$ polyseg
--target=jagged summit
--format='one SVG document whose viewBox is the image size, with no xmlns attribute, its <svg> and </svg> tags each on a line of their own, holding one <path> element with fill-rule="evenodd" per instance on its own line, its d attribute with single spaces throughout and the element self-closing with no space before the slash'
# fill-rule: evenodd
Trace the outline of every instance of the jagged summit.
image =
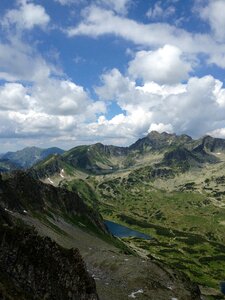
<svg viewBox="0 0 225 300">
<path fill-rule="evenodd" d="M 152 131 L 148 133 L 148 134 L 145 138 L 153 139 L 166 140 L 173 141 L 177 140 L 181 142 L 181 141 L 185 142 L 189 142 L 193 140 L 192 137 L 186 134 L 176 135 L 178 134 L 165 132 L 160 133 L 156 131 Z"/>
<path fill-rule="evenodd" d="M 175 133 L 161 132 L 161 133 L 157 131 L 153 130 L 155 131 L 150 131 L 147 136 L 147 137 L 154 138 L 154 137 L 157 138 L 166 137 L 164 138 L 169 137 L 176 136 L 176 135 Z"/>
<path fill-rule="evenodd" d="M 165 132 L 160 133 L 156 131 L 152 131 L 145 137 L 140 139 L 129 147 L 129 149 L 135 150 L 139 150 L 143 152 L 154 151 L 160 151 L 171 146 L 176 146 L 191 142 L 192 138 L 186 135 L 181 135 L 181 136 L 174 134 L 172 134 Z"/>
</svg>

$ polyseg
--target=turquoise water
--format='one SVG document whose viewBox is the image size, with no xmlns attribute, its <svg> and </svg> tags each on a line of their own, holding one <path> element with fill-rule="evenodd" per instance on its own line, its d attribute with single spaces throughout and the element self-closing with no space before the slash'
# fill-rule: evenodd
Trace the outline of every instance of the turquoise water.
<svg viewBox="0 0 225 300">
<path fill-rule="evenodd" d="M 135 230 L 133 230 L 125 226 L 117 224 L 117 223 L 109 221 L 106 220 L 105 223 L 110 233 L 117 237 L 136 237 L 146 239 L 151 239 L 151 236 L 145 234 Z"/>
</svg>

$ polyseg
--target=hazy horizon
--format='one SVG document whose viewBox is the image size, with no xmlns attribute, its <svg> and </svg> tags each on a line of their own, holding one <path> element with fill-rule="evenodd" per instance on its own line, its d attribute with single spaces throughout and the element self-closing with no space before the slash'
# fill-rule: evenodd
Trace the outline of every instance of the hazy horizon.
<svg viewBox="0 0 225 300">
<path fill-rule="evenodd" d="M 122 144 L 105 144 L 100 141 L 97 141 L 88 143 L 81 143 L 76 145 L 72 145 L 72 147 L 65 148 L 61 147 L 58 145 L 52 145 L 44 147 L 40 147 L 39 145 L 33 145 L 27 146 L 13 150 L 8 150 L 5 152 L 0 152 L 0 156 L 1 154 L 5 154 L 7 152 L 14 152 L 23 150 L 26 148 L 38 148 L 45 149 L 54 147 L 59 148 L 65 151 L 67 151 L 78 146 L 89 146 L 97 143 L 101 143 L 107 146 L 112 146 L 125 147 L 129 147 L 139 139 L 146 137 L 149 134 L 153 132 L 157 132 L 160 134 L 165 133 L 179 136 L 178 134 L 174 133 L 169 133 L 165 131 L 161 132 L 156 131 L 152 131 L 142 136 L 137 138 L 132 142 L 126 145 Z M 193 137 L 189 135 L 193 140 L 197 140 L 204 137 L 204 136 L 208 136 L 207 134 L 199 137 Z M 183 135 L 186 135 L 184 132 Z M 212 134 L 211 136 L 213 137 Z M 181 133 L 180 135 L 182 135 Z"/>
</svg>

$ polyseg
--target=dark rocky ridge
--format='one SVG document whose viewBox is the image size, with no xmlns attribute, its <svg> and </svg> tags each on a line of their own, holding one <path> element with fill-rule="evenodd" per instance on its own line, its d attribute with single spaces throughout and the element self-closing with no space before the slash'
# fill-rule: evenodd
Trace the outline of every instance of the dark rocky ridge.
<svg viewBox="0 0 225 300">
<path fill-rule="evenodd" d="M 14 226 L 12 221 L 9 215 L 0 206 L 0 295 L 0 299 L 9 300 L 40 300 L 44 299 L 59 300 L 97 300 L 98 298 L 94 281 L 87 272 L 83 261 L 78 250 L 74 249 L 66 250 L 59 246 L 49 238 L 43 238 L 37 235 L 35 231 L 24 226 Z"/>
<path fill-rule="evenodd" d="M 7 179 L 3 180 L 0 179 L 0 203 L 4 208 L 24 214 L 24 210 L 32 213 L 37 212 L 42 214 L 53 213 L 60 216 L 74 218 L 78 217 L 87 221 L 90 225 L 95 227 L 97 231 L 105 232 L 107 231 L 104 225 L 102 218 L 97 211 L 95 211 L 87 206 L 76 192 L 71 192 L 63 188 L 57 188 L 51 185 L 42 183 L 23 171 L 16 171 L 10 175 Z"/>
<path fill-rule="evenodd" d="M 30 214 L 37 212 L 43 216 L 50 210 L 56 213 L 65 215 L 86 217 L 98 230 L 103 231 L 105 230 L 104 226 L 99 215 L 87 207 L 76 193 L 69 193 L 65 190 L 55 188 L 50 185 L 46 185 L 34 179 L 24 172 L 20 171 L 13 174 L 7 179 L 2 180 L 2 176 L 0 174 L 0 286 L 0 299 L 9 300 L 40 300 L 44 299 L 59 300 L 69 299 L 74 300 L 97 300 L 98 298 L 94 281 L 87 272 L 83 261 L 78 249 L 64 249 L 47 237 L 40 237 L 34 230 L 17 219 L 11 211 L 22 214 L 29 212 Z"/>
</svg>

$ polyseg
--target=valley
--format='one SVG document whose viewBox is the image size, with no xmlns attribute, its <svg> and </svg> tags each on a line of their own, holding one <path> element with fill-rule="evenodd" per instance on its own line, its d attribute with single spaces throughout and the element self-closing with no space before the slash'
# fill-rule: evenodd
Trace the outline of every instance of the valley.
<svg viewBox="0 0 225 300">
<path fill-rule="evenodd" d="M 113 299 L 124 299 L 138 291 L 144 291 L 134 295 L 139 299 L 155 299 L 153 295 L 157 291 L 158 299 L 165 299 L 171 290 L 171 298 L 184 299 L 195 299 L 182 293 L 176 294 L 175 289 L 170 289 L 171 285 L 165 286 L 166 279 L 162 283 L 157 276 L 157 283 L 153 283 L 148 270 L 153 268 L 157 274 L 158 270 L 155 266 L 159 264 L 163 270 L 167 269 L 189 277 L 191 281 L 199 285 L 204 299 L 225 299 L 220 290 L 220 282 L 224 281 L 225 257 L 225 173 L 225 140 L 212 138 L 207 136 L 195 141 L 187 135 L 177 136 L 173 134 L 152 132 L 147 136 L 141 139 L 129 147 L 106 146 L 101 144 L 96 144 L 88 146 L 78 146 L 60 155 L 54 154 L 31 167 L 25 174 L 37 182 L 41 180 L 46 186 L 74 193 L 85 202 L 88 212 L 94 210 L 96 218 L 95 226 L 103 228 L 100 224 L 104 220 L 112 221 L 151 236 L 151 240 L 134 237 L 123 237 L 119 240 L 109 239 L 106 234 L 93 227 L 92 217 L 86 220 L 77 216 L 71 219 L 70 212 L 59 213 L 63 206 L 59 205 L 56 211 L 52 201 L 47 215 L 43 219 L 43 211 L 20 216 L 27 224 L 34 225 L 41 235 L 47 235 L 64 247 L 78 247 L 95 279 L 100 299 L 111 299 L 106 297 L 107 293 L 111 294 Z M 9 173 L 3 173 L 3 180 L 10 180 Z M 127 277 L 127 283 L 123 282 L 122 277 Z M 133 278 L 132 268 L 137 270 Z M 114 287 L 121 282 L 117 291 Z M 142 277 L 143 269 L 147 277 Z M 174 277 L 173 287 L 176 281 Z M 160 277 L 165 278 L 161 273 Z"/>
<path fill-rule="evenodd" d="M 77 299 L 94 300 L 112 300 L 116 299 L 120 300 L 132 298 L 138 291 L 138 299 L 149 299 L 154 300 L 156 294 L 158 299 L 176 298 L 184 300 L 193 299 L 200 300 L 200 293 L 198 287 L 194 284 L 183 274 L 164 265 L 159 262 L 150 260 L 129 247 L 120 239 L 116 239 L 109 234 L 100 215 L 85 204 L 77 193 L 41 183 L 27 174 L 21 171 L 0 180 L 0 230 L 2 234 L 0 262 L 2 267 L 0 273 L 0 296 L 4 299 L 71 299 L 76 295 Z M 39 287 L 37 283 L 39 273 L 51 280 L 42 280 Z M 54 285 L 58 286 L 59 283 L 62 290 L 55 294 Z M 72 253 L 76 253 L 76 259 L 74 263 Z M 81 261 L 80 253 L 86 265 Z"/>
<path fill-rule="evenodd" d="M 63 186 L 70 190 L 78 190 L 89 205 L 96 206 L 104 218 L 132 228 L 152 236 L 153 240 L 143 240 L 132 238 L 123 239 L 130 247 L 139 248 L 149 257 L 160 261 L 187 274 L 192 280 L 200 285 L 204 294 L 210 299 L 221 299 L 222 296 L 219 291 L 219 285 L 224 276 L 225 262 L 225 238 L 224 231 L 225 209 L 225 183 L 224 179 L 225 159 L 224 146 L 220 144 L 215 150 L 211 151 L 217 142 L 208 137 L 200 141 L 195 141 L 186 136 L 178 137 L 171 135 L 153 133 L 149 138 L 152 144 L 148 145 L 149 140 L 143 139 L 138 142 L 138 151 L 134 143 L 131 153 L 127 148 L 120 152 L 115 158 L 107 157 L 108 170 L 100 155 L 101 164 L 97 163 L 99 168 L 91 169 L 91 155 L 88 162 L 90 166 L 86 170 L 80 167 L 72 175 L 69 171 L 64 178 L 59 178 L 57 171 L 50 176 L 55 185 Z M 168 149 L 172 154 L 172 160 L 168 154 Z M 96 154 L 94 158 L 96 164 Z M 45 182 L 49 180 L 43 178 Z"/>
</svg>

